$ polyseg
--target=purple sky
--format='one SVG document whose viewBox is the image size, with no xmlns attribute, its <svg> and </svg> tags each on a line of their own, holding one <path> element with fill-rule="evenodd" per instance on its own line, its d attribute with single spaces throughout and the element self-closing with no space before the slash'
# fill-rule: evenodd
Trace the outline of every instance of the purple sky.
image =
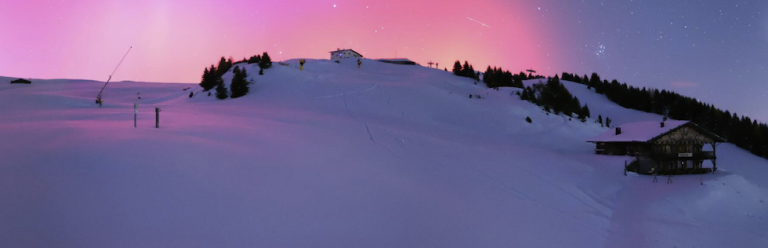
<svg viewBox="0 0 768 248">
<path fill-rule="evenodd" d="M 478 69 L 494 65 L 517 71 L 532 68 L 546 75 L 567 71 L 582 74 L 598 72 L 601 76 L 639 86 L 670 89 L 767 122 L 768 112 L 763 106 L 768 93 L 765 80 L 768 75 L 768 0 L 707 2 L 687 0 L 558 1 L 554 0 L 526 1 L 502 0 L 454 1 L 413 0 L 409 1 L 324 1 L 312 0 L 278 1 L 138 0 L 127 1 L 63 0 L 38 0 L 34 1 L 0 1 L 0 75 L 33 78 L 69 78 L 105 80 L 129 46 L 135 46 L 114 79 L 163 82 L 198 82 L 203 68 L 225 55 L 238 59 L 266 51 L 276 60 L 295 58 L 326 58 L 328 51 L 338 48 L 353 48 L 370 58 L 407 57 L 423 64 L 431 60 L 447 68 L 455 59 L 468 60 Z"/>
</svg>

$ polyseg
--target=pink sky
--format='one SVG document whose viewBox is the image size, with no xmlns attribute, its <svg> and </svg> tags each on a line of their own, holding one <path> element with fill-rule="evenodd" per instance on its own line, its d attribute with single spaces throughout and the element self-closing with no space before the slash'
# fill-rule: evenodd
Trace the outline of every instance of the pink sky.
<svg viewBox="0 0 768 248">
<path fill-rule="evenodd" d="M 542 36 L 532 35 L 540 25 L 529 22 L 526 14 L 536 6 L 516 1 L 433 1 L 427 0 L 405 1 L 274 1 L 142 0 L 122 1 L 68 0 L 43 0 L 39 1 L 1 1 L 0 7 L 0 52 L 0 75 L 30 78 L 68 78 L 105 80 L 129 47 L 134 47 L 113 80 L 169 82 L 198 82 L 204 68 L 224 56 L 239 59 L 266 51 L 277 61 L 294 58 L 328 58 L 328 52 L 337 48 L 352 48 L 370 58 L 406 57 L 423 64 L 431 60 L 440 63 L 440 67 L 450 67 L 456 59 L 469 60 L 478 70 L 490 64 L 516 70 L 532 67 L 544 73 L 556 73 L 546 68 L 556 68 L 552 61 L 545 61 L 547 54 L 556 52 L 554 44 L 540 41 Z"/>
</svg>

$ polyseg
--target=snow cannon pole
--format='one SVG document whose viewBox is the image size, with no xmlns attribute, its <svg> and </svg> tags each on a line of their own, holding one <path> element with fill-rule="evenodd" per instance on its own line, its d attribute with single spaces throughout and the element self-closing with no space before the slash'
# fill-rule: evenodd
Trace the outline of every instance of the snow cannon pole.
<svg viewBox="0 0 768 248">
<path fill-rule="evenodd" d="M 96 102 L 98 103 L 101 108 L 102 102 L 101 98 L 104 90 L 110 81 L 112 77 L 126 57 L 132 48 L 132 46 L 130 46 L 128 50 L 122 58 L 116 67 L 113 71 L 112 74 L 110 74 L 108 79 L 97 96 Z"/>
<path fill-rule="evenodd" d="M 157 108 L 155 108 L 156 116 L 156 128 L 159 128 L 159 118 L 160 108 L 155 107 Z"/>
</svg>

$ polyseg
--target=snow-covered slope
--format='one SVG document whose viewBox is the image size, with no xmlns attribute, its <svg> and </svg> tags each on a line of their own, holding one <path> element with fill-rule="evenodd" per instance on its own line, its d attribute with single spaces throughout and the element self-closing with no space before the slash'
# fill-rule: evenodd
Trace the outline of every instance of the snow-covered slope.
<svg viewBox="0 0 768 248">
<path fill-rule="evenodd" d="M 257 68 L 245 65 L 254 83 L 248 96 L 219 102 L 193 85 L 120 82 L 108 86 L 104 99 L 106 104 L 100 109 L 92 102 L 102 83 L 70 80 L 34 80 L 32 85 L 10 85 L 0 79 L 0 212 L 0 247 L 499 247 L 758 247 L 768 242 L 768 191 L 763 183 L 768 173 L 768 162 L 727 144 L 718 147 L 718 174 L 674 177 L 674 184 L 652 183 L 652 177 L 621 174 L 625 157 L 595 156 L 586 140 L 608 130 L 591 121 L 584 123 L 547 113 L 514 95 L 514 89 L 491 90 L 448 72 L 417 66 L 394 65 L 365 59 L 360 70 L 354 61 L 309 60 L 301 72 L 295 59 L 284 66 L 277 63 L 260 77 Z M 659 116 L 623 109 L 578 84 L 565 86 L 590 106 L 592 113 L 610 117 L 616 125 L 634 121 L 658 121 Z M 133 128 L 133 103 L 140 103 L 139 128 Z M 154 107 L 161 108 L 161 128 L 154 129 Z M 197 94 L 189 99 L 187 86 Z"/>
</svg>

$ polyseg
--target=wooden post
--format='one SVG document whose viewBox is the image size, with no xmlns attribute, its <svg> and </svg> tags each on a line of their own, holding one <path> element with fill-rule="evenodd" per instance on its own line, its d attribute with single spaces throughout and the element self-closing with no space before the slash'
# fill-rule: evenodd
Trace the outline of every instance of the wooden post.
<svg viewBox="0 0 768 248">
<path fill-rule="evenodd" d="M 159 116 L 160 108 L 155 108 L 156 114 L 156 128 L 159 128 Z"/>
<path fill-rule="evenodd" d="M 135 103 L 134 106 L 134 126 L 136 129 L 137 125 L 137 117 L 138 111 L 137 106 L 139 105 Z"/>
<path fill-rule="evenodd" d="M 715 173 L 717 169 L 716 162 L 716 143 L 712 142 L 711 145 L 713 149 L 713 156 L 714 158 L 712 159 L 713 167 L 713 174 Z"/>
<path fill-rule="evenodd" d="M 627 175 L 627 162 L 625 159 L 624 174 L 626 177 Z"/>
</svg>

